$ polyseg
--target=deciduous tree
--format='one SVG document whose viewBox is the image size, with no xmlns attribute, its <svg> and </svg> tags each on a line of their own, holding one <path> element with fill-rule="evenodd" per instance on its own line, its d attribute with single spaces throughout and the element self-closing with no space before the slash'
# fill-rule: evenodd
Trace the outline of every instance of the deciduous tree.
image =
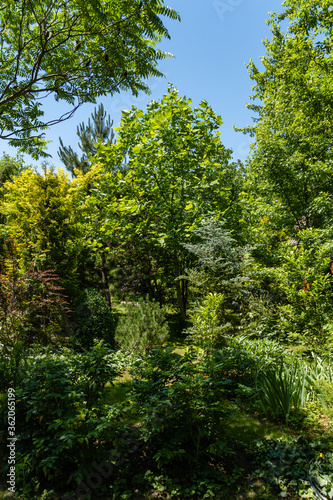
<svg viewBox="0 0 333 500">
<path fill-rule="evenodd" d="M 175 287 L 179 309 L 184 319 L 186 315 L 187 293 L 187 281 L 183 276 L 192 259 L 181 243 L 191 240 L 194 230 L 205 215 L 215 213 L 224 214 L 230 210 L 238 195 L 240 182 L 236 165 L 231 162 L 231 151 L 225 148 L 220 141 L 218 128 L 223 121 L 204 100 L 193 110 L 191 100 L 178 95 L 178 90 L 171 86 L 160 101 L 151 101 L 145 113 L 135 107 L 123 113 L 116 142 L 113 146 L 99 145 L 96 160 L 105 172 L 96 186 L 92 202 L 102 205 L 105 215 L 105 223 L 100 228 L 99 237 L 110 238 L 121 252 L 129 242 L 136 241 L 137 248 L 146 248 L 148 243 L 154 258 L 162 270 L 164 283 Z M 126 168 L 121 168 L 125 156 L 128 160 Z"/>
<path fill-rule="evenodd" d="M 279 16 L 272 14 L 269 23 L 272 33 L 272 39 L 265 42 L 266 54 L 261 60 L 264 68 L 261 72 L 252 61 L 249 66 L 250 76 L 255 81 L 253 97 L 261 103 L 249 107 L 260 113 L 256 125 L 247 129 L 256 137 L 251 162 L 251 172 L 256 174 L 257 184 L 274 202 L 278 199 L 282 204 L 280 213 L 284 212 L 289 218 L 289 232 L 302 220 L 306 227 L 324 227 L 331 222 L 333 202 L 332 173 L 332 144 L 333 81 L 332 77 L 333 63 L 332 41 L 333 37 L 333 28 L 332 5 L 330 1 L 306 0 L 285 0 L 285 11 Z M 287 30 L 282 29 L 287 22 Z"/>
<path fill-rule="evenodd" d="M 161 19 L 164 16 L 179 20 L 179 15 L 160 0 L 65 0 L 61 2 L 54 0 L 20 0 L 16 2 L 3 2 L 0 9 L 0 69 L 2 78 L 0 84 L 0 138 L 9 140 L 11 144 L 36 157 L 41 154 L 45 145 L 42 132 L 47 127 L 71 117 L 77 108 L 87 102 L 96 102 L 97 97 L 116 93 L 122 90 L 130 90 L 135 96 L 141 91 L 150 91 L 145 79 L 151 76 L 162 76 L 157 67 L 158 61 L 168 56 L 155 46 L 162 37 L 169 37 L 168 32 Z M 47 121 L 44 117 L 43 100 L 47 95 L 53 95 L 57 101 L 67 101 L 70 111 Z"/>
</svg>

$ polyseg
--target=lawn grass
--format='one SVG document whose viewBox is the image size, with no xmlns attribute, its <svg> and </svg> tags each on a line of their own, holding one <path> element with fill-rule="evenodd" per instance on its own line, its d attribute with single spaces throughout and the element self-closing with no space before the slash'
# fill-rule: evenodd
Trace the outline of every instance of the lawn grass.
<svg viewBox="0 0 333 500">
<path fill-rule="evenodd" d="M 299 433 L 295 430 L 285 425 L 271 422 L 265 418 L 261 418 L 257 416 L 246 413 L 240 411 L 237 415 L 236 421 L 229 423 L 228 430 L 228 436 L 229 436 L 238 441 L 249 444 L 255 440 L 270 439 L 275 439 L 289 437 L 296 437 Z"/>
</svg>

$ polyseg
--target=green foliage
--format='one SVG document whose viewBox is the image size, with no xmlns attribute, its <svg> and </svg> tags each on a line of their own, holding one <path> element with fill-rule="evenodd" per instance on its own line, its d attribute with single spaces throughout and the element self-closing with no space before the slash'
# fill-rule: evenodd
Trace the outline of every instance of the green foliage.
<svg viewBox="0 0 333 500">
<path fill-rule="evenodd" d="M 307 369 L 304 363 L 301 367 L 294 363 L 288 366 L 282 361 L 278 369 L 264 371 L 260 373 L 258 387 L 260 391 L 261 408 L 266 415 L 274 418 L 282 414 L 287 424 L 289 419 L 290 413 L 292 409 L 296 412 L 301 408 L 305 407 L 309 396 L 309 390 L 307 376 Z"/>
<path fill-rule="evenodd" d="M 260 338 L 280 338 L 281 330 L 279 323 L 279 308 L 278 304 L 273 302 L 267 294 L 257 294 L 249 296 L 246 312 L 242 318 L 240 327 L 241 333 L 249 337 Z"/>
<path fill-rule="evenodd" d="M 110 405 L 106 407 L 99 403 L 106 381 L 112 382 L 118 373 L 110 358 L 110 351 L 100 343 L 86 353 L 80 354 L 65 350 L 56 354 L 49 353 L 38 354 L 29 360 L 30 366 L 26 367 L 25 376 L 16 389 L 16 465 L 17 487 L 25 493 L 25 498 L 29 498 L 34 484 L 42 486 L 57 482 L 57 487 L 78 483 L 92 470 L 92 461 L 104 459 L 106 451 L 96 446 L 97 440 L 106 439 L 114 428 L 117 410 Z M 0 410 L 1 423 L 6 421 L 6 395 L 2 394 L 3 405 Z M 1 442 L 5 456 L 7 453 L 5 438 Z"/>
<path fill-rule="evenodd" d="M 0 394 L 5 392 L 9 387 L 14 387 L 18 384 L 20 377 L 20 368 L 22 364 L 23 357 L 24 351 L 24 344 L 18 340 L 14 346 L 9 349 L 2 343 L 3 339 L 1 339 L 0 344 Z"/>
<path fill-rule="evenodd" d="M 306 440 L 302 437 L 294 438 L 273 440 L 259 441 L 254 442 L 251 450 L 256 464 L 256 470 L 254 476 L 265 480 L 268 484 L 272 485 L 279 498 L 296 498 L 313 499 L 317 498 L 314 491 L 311 486 L 309 472 L 312 474 L 320 464 L 321 458 L 324 454 L 325 465 L 328 464 L 330 472 L 332 451 L 332 441 L 329 439 L 311 440 Z"/>
<path fill-rule="evenodd" d="M 78 298 L 75 311 L 77 326 L 76 334 L 81 344 L 85 346 L 91 346 L 95 338 L 105 340 L 113 349 L 114 345 L 114 338 L 116 325 L 116 321 L 114 315 L 108 306 L 103 296 L 95 289 L 90 288 L 83 291 Z"/>
<path fill-rule="evenodd" d="M 329 500 L 333 499 L 333 452 L 329 452 L 324 454 L 321 453 L 317 461 L 312 460 L 309 467 L 308 475 L 310 483 L 318 498 L 325 498 Z"/>
<path fill-rule="evenodd" d="M 145 80 L 150 76 L 163 76 L 157 68 L 158 62 L 171 56 L 155 47 L 162 38 L 169 38 L 168 32 L 162 21 L 162 16 L 176 20 L 180 18 L 174 10 L 164 5 L 163 0 L 147 0 L 143 3 L 137 0 L 131 2 L 110 0 L 67 0 L 60 11 L 57 4 L 50 0 L 44 2 L 19 0 L 16 4 L 6 3 L 0 13 L 0 23 L 3 28 L 0 35 L 1 55 L 1 118 L 0 122 L 1 138 L 10 140 L 10 144 L 32 155 L 36 158 L 43 153 L 45 142 L 42 131 L 48 126 L 71 117 L 77 108 L 86 102 L 95 103 L 98 97 L 128 90 L 137 96 L 139 91 L 150 92 Z M 69 111 L 56 120 L 45 121 L 41 100 L 47 94 L 53 95 L 56 101 L 64 101 L 70 105 Z"/>
<path fill-rule="evenodd" d="M 208 294 L 201 305 L 189 316 L 193 324 L 187 331 L 188 334 L 187 341 L 192 342 L 201 347 L 211 352 L 213 348 L 220 344 L 224 344 L 226 343 L 224 335 L 226 330 L 229 325 L 220 325 L 218 319 L 218 309 L 222 304 L 224 299 L 223 295 L 213 294 Z"/>
<path fill-rule="evenodd" d="M 144 359 L 141 355 L 133 352 L 118 350 L 113 352 L 112 357 L 112 362 L 116 365 L 120 372 L 129 371 L 135 368 L 135 366 L 142 364 Z"/>
<path fill-rule="evenodd" d="M 150 473 L 151 479 L 155 476 L 155 483 L 164 488 L 171 486 L 169 481 L 180 498 L 209 498 L 225 478 L 221 472 L 216 472 L 208 464 L 226 460 L 231 451 L 226 444 L 226 428 L 230 415 L 236 411 L 228 407 L 223 397 L 224 390 L 229 381 L 221 378 L 214 364 L 207 359 L 199 364 L 195 363 L 196 357 L 192 352 L 182 357 L 167 350 L 159 350 L 146 357 L 144 367 L 135 371 L 134 386 L 134 396 L 142 416 L 141 423 L 142 435 L 150 455 L 154 472 Z"/>
<path fill-rule="evenodd" d="M 66 299 L 62 294 L 63 290 L 58 283 L 59 279 L 53 271 L 37 271 L 32 264 L 25 273 L 18 269 L 18 260 L 15 246 L 11 240 L 5 244 L 5 259 L 0 260 L 0 342 L 2 346 L 2 354 L 9 355 L 8 369 L 11 365 L 11 357 L 16 358 L 17 349 L 21 345 L 29 345 L 33 340 L 45 344 L 49 342 L 51 338 L 59 334 L 69 311 Z"/>
<path fill-rule="evenodd" d="M 152 277 L 147 280 L 151 289 L 157 289 L 161 279 L 165 289 L 175 289 L 179 311 L 186 319 L 187 295 L 187 280 L 183 278 L 186 268 L 194 261 L 181 243 L 193 241 L 193 232 L 206 214 L 231 210 L 238 193 L 241 180 L 237 164 L 231 163 L 231 152 L 221 144 L 218 128 L 223 121 L 204 100 L 193 110 L 191 100 L 178 95 L 177 89 L 170 85 L 168 92 L 161 100 L 149 102 L 146 113 L 136 107 L 123 112 L 116 142 L 113 146 L 98 145 L 95 163 L 102 164 L 103 174 L 96 184 L 91 203 L 103 207 L 106 221 L 96 235 L 95 225 L 92 239 L 115 242 L 119 264 L 123 269 L 127 251 L 134 252 L 134 262 L 143 261 L 144 267 L 153 270 Z M 129 160 L 124 167 L 124 156 Z"/>
<path fill-rule="evenodd" d="M 311 364 L 296 359 L 292 356 L 283 360 L 273 369 L 264 369 L 258 373 L 256 383 L 258 389 L 261 402 L 261 408 L 266 415 L 272 418 L 276 418 L 282 415 L 286 422 L 288 422 L 291 411 L 296 412 L 305 407 L 310 400 L 318 399 L 327 408 L 326 401 L 330 402 L 330 387 L 333 381 L 333 373 L 331 367 L 321 359 L 316 356 Z"/>
<path fill-rule="evenodd" d="M 243 336 L 236 337 L 227 337 L 227 346 L 213 352 L 211 358 L 213 363 L 216 364 L 216 368 L 219 372 L 221 377 L 232 379 L 234 384 L 233 389 L 235 388 L 235 384 L 242 384 L 244 390 L 247 387 L 254 388 L 256 379 L 259 371 L 276 367 L 280 361 L 286 354 L 282 346 L 274 340 L 264 339 L 259 339 L 251 340 Z"/>
<path fill-rule="evenodd" d="M 323 241 L 323 235 L 318 231 L 308 229 L 300 232 L 298 248 L 287 245 L 281 249 L 281 267 L 275 269 L 276 286 L 280 288 L 285 298 L 285 303 L 280 308 L 280 317 L 278 325 L 290 342 L 306 344 L 310 348 L 319 350 L 328 349 L 333 340 L 330 325 L 333 321 L 333 312 L 331 306 L 333 296 L 332 275 L 330 269 L 330 265 L 332 261 L 332 245 L 330 241 Z"/>
<path fill-rule="evenodd" d="M 4 193 L 4 185 L 7 181 L 11 181 L 15 176 L 20 174 L 25 168 L 22 157 L 18 156 L 14 157 L 10 157 L 8 154 L 4 154 L 0 159 L 0 197 L 2 200 Z"/>
<path fill-rule="evenodd" d="M 127 302 L 125 315 L 120 318 L 116 330 L 115 339 L 122 351 L 134 352 L 136 354 L 141 354 L 148 350 L 161 346 L 167 340 L 169 329 L 166 320 L 165 314 L 162 308 L 147 296 L 145 300 L 140 297 L 137 302 Z"/>
<path fill-rule="evenodd" d="M 185 248 L 197 258 L 197 265 L 187 271 L 187 278 L 198 294 L 204 292 L 217 292 L 216 299 L 211 299 L 212 304 L 208 308 L 216 309 L 216 326 L 220 326 L 226 333 L 234 332 L 240 322 L 240 316 L 243 312 L 244 306 L 248 301 L 249 292 L 254 282 L 252 263 L 250 256 L 250 246 L 240 246 L 232 235 L 231 231 L 227 229 L 226 222 L 211 217 L 203 219 L 194 231 L 197 242 L 184 244 Z M 214 300 L 216 301 L 216 306 L 212 305 Z"/>
<path fill-rule="evenodd" d="M 332 374 L 331 381 L 325 380 L 316 380 L 315 385 L 315 389 L 317 393 L 319 399 L 323 405 L 328 414 L 333 417 L 333 376 Z"/>
<path fill-rule="evenodd" d="M 92 124 L 89 117 L 87 127 L 83 121 L 77 128 L 77 134 L 80 139 L 79 147 L 83 153 L 82 157 L 80 159 L 77 153 L 73 151 L 71 146 L 67 147 L 63 145 L 62 139 L 60 137 L 60 147 L 58 153 L 59 158 L 64 164 L 67 170 L 71 172 L 72 176 L 76 177 L 75 170 L 82 172 L 83 174 L 90 170 L 91 166 L 89 156 L 96 154 L 96 143 L 99 141 L 111 144 L 114 142 L 114 133 L 112 128 L 113 122 L 110 118 L 110 115 L 106 120 L 106 113 L 104 110 L 103 104 L 101 103 L 92 115 Z"/>
<path fill-rule="evenodd" d="M 67 175 L 61 169 L 56 173 L 44 165 L 42 174 L 37 173 L 30 169 L 25 170 L 11 182 L 6 183 L 4 200 L 1 206 L 1 211 L 6 217 L 6 230 L 13 239 L 17 249 L 21 267 L 26 270 L 33 261 L 39 270 L 54 269 L 60 279 L 60 283 L 65 289 L 67 295 L 72 299 L 77 292 L 77 262 L 82 244 L 80 240 L 81 231 L 80 220 L 82 213 L 82 187 L 80 183 L 82 179 L 70 182 Z"/>
<path fill-rule="evenodd" d="M 289 230 L 293 230 L 295 225 L 301 222 L 307 227 L 323 227 L 330 224 L 332 213 L 332 184 L 327 182 L 331 169 L 332 153 L 330 140 L 332 125 L 329 119 L 332 106 L 332 22 L 329 2 L 321 2 L 317 0 L 286 0 L 283 4 L 285 11 L 279 15 L 272 13 L 268 22 L 273 36 L 265 41 L 266 54 L 261 60 L 264 68 L 261 72 L 252 61 L 249 65 L 250 78 L 255 81 L 253 98 L 261 101 L 261 105 L 254 105 L 249 107 L 260 114 L 256 124 L 248 129 L 256 138 L 250 169 L 258 177 L 256 182 L 261 192 L 266 191 L 263 197 L 277 201 L 278 209 L 289 216 Z M 283 30 L 285 24 L 287 29 Z"/>
</svg>

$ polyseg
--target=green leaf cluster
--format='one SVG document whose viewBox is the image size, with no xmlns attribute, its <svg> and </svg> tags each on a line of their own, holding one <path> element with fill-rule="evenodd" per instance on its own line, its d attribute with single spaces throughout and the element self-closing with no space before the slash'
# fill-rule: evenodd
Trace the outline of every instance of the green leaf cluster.
<svg viewBox="0 0 333 500">
<path fill-rule="evenodd" d="M 0 65 L 2 77 L 0 88 L 0 118 L 1 138 L 9 140 L 10 144 L 35 157 L 45 153 L 45 142 L 43 131 L 49 126 L 71 117 L 77 108 L 87 102 L 95 103 L 97 97 L 128 90 L 137 96 L 140 91 L 150 92 L 145 80 L 151 76 L 163 76 L 157 67 L 159 61 L 171 56 L 157 48 L 157 43 L 164 37 L 169 38 L 168 32 L 162 21 L 163 17 L 179 20 L 178 14 L 172 9 L 164 5 L 163 0 L 128 1 L 102 0 L 67 0 L 60 5 L 53 0 L 47 0 L 41 3 L 36 0 L 21 0 L 13 4 L 6 2 L 0 12 Z M 66 101 L 70 106 L 71 110 L 54 120 L 45 120 L 41 99 L 52 94 L 56 101 Z"/>
<path fill-rule="evenodd" d="M 83 291 L 77 299 L 75 311 L 75 316 L 77 327 L 75 333 L 80 343 L 84 346 L 91 346 L 94 339 L 103 339 L 110 347 L 114 348 L 114 340 L 116 325 L 116 319 L 113 313 L 108 306 L 103 296 L 95 289 L 90 288 Z"/>
</svg>

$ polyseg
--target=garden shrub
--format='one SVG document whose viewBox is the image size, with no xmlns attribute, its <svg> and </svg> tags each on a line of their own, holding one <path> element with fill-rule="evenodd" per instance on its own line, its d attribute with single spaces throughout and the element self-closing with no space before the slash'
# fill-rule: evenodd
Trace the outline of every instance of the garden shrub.
<svg viewBox="0 0 333 500">
<path fill-rule="evenodd" d="M 226 220 L 217 220 L 217 216 L 210 216 L 203 220 L 193 232 L 196 242 L 183 244 L 187 251 L 196 258 L 196 265 L 189 268 L 186 273 L 191 288 L 198 296 L 205 296 L 203 307 L 207 309 L 211 296 L 215 297 L 215 305 L 211 304 L 212 312 L 216 306 L 217 322 L 216 326 L 220 328 L 220 335 L 223 327 L 224 333 L 235 334 L 239 329 L 241 316 L 248 301 L 249 294 L 257 279 L 253 266 L 251 255 L 253 248 L 249 246 L 241 246 L 228 226 Z"/>
<path fill-rule="evenodd" d="M 164 311 L 156 302 L 150 301 L 148 295 L 144 301 L 141 297 L 135 302 L 126 302 L 126 314 L 120 318 L 116 330 L 115 338 L 122 351 L 132 351 L 138 354 L 160 346 L 167 340 L 169 331 Z"/>
<path fill-rule="evenodd" d="M 329 352 L 333 339 L 333 331 L 331 327 L 333 320 L 333 313 L 331 305 L 333 296 L 330 267 L 332 251 L 332 241 L 323 241 L 322 231 L 308 228 L 298 233 L 299 242 L 297 248 L 287 245 L 281 249 L 281 255 L 282 265 L 274 270 L 276 277 L 276 284 L 284 296 L 285 304 L 281 304 L 278 311 L 279 317 L 278 326 L 285 334 L 285 340 L 294 343 L 305 345 L 312 350 L 320 353 Z"/>
<path fill-rule="evenodd" d="M 212 354 L 212 362 L 216 364 L 216 369 L 220 371 L 221 376 L 231 378 L 236 383 L 241 383 L 250 386 L 255 386 L 256 377 L 259 371 L 271 367 L 275 367 L 280 361 L 281 357 L 285 356 L 285 350 L 278 342 L 267 339 L 250 339 L 243 336 L 227 337 L 228 346 L 221 349 L 215 350 Z"/>
<path fill-rule="evenodd" d="M 194 324 L 187 331 L 188 334 L 187 341 L 195 344 L 212 353 L 212 349 L 217 346 L 226 344 L 225 335 L 229 327 L 229 323 L 221 325 L 219 318 L 219 309 L 223 303 L 224 297 L 222 294 L 209 293 L 205 298 L 201 306 L 197 307 L 191 315 L 190 313 L 190 318 Z"/>
<path fill-rule="evenodd" d="M 28 346 L 34 342 L 38 342 L 47 345 L 53 339 L 58 337 L 62 330 L 67 318 L 69 311 L 67 299 L 63 294 L 63 287 L 59 286 L 59 278 L 53 269 L 43 270 L 36 269 L 35 264 L 31 263 L 23 273 L 15 245 L 10 239 L 3 245 L 5 252 L 4 258 L 0 258 L 0 335 L 1 353 L 15 358 L 16 347 L 18 343 Z"/>
<path fill-rule="evenodd" d="M 278 304 L 271 299 L 268 294 L 256 295 L 254 294 L 250 296 L 240 327 L 240 330 L 244 335 L 252 337 L 265 339 L 270 338 L 278 339 L 281 335 L 281 322 L 278 327 L 279 318 L 278 316 L 279 308 Z"/>
<path fill-rule="evenodd" d="M 146 445 L 146 451 L 152 463 L 150 475 L 161 488 L 168 487 L 168 481 L 172 483 L 180 498 L 209 498 L 207 491 L 226 479 L 220 469 L 217 473 L 212 464 L 223 462 L 232 450 L 227 444 L 227 425 L 236 408 L 230 408 L 223 397 L 225 387 L 229 384 L 229 380 L 221 378 L 213 363 L 207 358 L 198 363 L 194 351 L 181 356 L 168 349 L 155 351 L 146 357 L 146 366 L 134 372 L 134 396 L 141 415 L 141 432 Z"/>
<path fill-rule="evenodd" d="M 114 315 L 108 306 L 103 296 L 102 296 L 97 290 L 90 288 L 86 288 L 80 295 L 77 300 L 76 311 L 77 335 L 83 346 L 92 346 L 94 338 L 105 340 L 111 348 L 114 348 L 114 338 L 116 323 Z"/>
<path fill-rule="evenodd" d="M 86 353 L 77 354 L 68 349 L 56 354 L 42 354 L 37 357 L 27 370 L 27 374 L 16 391 L 16 476 L 18 489 L 24 493 L 24 498 L 29 498 L 41 488 L 56 483 L 59 488 L 71 487 L 87 476 L 92 469 L 92 461 L 105 459 L 106 451 L 97 444 L 112 438 L 118 410 L 116 406 L 99 404 L 106 381 L 112 381 L 119 374 L 110 360 L 110 351 L 101 343 L 92 348 Z M 2 406 L 0 410 L 0 421 L 4 424 L 2 428 L 6 429 L 6 395 L 2 395 Z M 6 439 L 2 439 L 2 452 L 6 454 Z M 6 464 L 4 469 L 5 475 L 8 471 Z"/>
</svg>

